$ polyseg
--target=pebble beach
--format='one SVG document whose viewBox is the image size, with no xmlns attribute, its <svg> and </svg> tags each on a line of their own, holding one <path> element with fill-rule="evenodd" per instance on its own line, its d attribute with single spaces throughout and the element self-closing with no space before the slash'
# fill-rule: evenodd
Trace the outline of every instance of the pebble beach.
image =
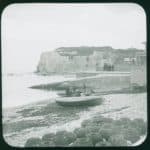
<svg viewBox="0 0 150 150">
<path fill-rule="evenodd" d="M 82 127 L 82 123 L 86 120 L 90 120 L 96 116 L 101 117 L 110 118 L 116 121 L 123 118 L 129 118 L 131 121 L 135 119 L 142 119 L 146 124 L 147 120 L 147 93 L 137 93 L 135 94 L 116 94 L 102 95 L 102 99 L 100 104 L 95 106 L 70 107 L 66 107 L 60 106 L 53 100 L 49 99 L 39 102 L 33 103 L 31 104 L 3 110 L 3 126 L 4 124 L 3 132 L 4 138 L 6 142 L 10 145 L 18 147 L 24 147 L 24 146 L 28 139 L 33 138 L 33 134 L 37 138 L 42 138 L 46 134 L 56 133 L 61 131 L 74 132 L 75 129 Z M 138 139 L 136 142 L 141 139 Z"/>
</svg>

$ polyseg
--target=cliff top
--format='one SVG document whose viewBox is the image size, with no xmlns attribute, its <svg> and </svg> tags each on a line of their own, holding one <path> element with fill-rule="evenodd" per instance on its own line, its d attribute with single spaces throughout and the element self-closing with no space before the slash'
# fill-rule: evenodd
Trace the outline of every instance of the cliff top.
<svg viewBox="0 0 150 150">
<path fill-rule="evenodd" d="M 74 55 L 87 56 L 92 55 L 94 51 L 100 52 L 104 52 L 108 51 L 106 52 L 125 53 L 131 53 L 144 52 L 144 50 L 140 49 L 133 48 L 123 49 L 115 49 L 111 47 L 107 46 L 101 47 L 94 47 L 83 46 L 79 47 L 61 47 L 56 49 L 55 51 L 56 51 L 61 55 Z"/>
</svg>

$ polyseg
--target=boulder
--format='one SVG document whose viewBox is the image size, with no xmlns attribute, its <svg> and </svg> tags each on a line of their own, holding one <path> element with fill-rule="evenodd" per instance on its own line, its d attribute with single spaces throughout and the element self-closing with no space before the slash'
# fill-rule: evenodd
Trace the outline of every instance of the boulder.
<svg viewBox="0 0 150 150">
<path fill-rule="evenodd" d="M 132 142 L 133 143 L 134 143 L 138 140 L 140 139 L 140 134 L 138 130 L 138 129 L 131 127 L 127 128 L 122 131 L 122 133 L 125 139 Z"/>
<path fill-rule="evenodd" d="M 68 140 L 65 135 L 67 131 L 58 131 L 55 136 L 54 138 L 54 142 L 56 146 L 67 146 L 69 144 Z"/>
<path fill-rule="evenodd" d="M 79 146 L 83 147 L 82 146 L 86 147 L 93 146 L 92 142 L 89 138 L 83 137 L 85 138 L 76 138 L 78 139 L 74 142 L 72 143 L 74 144 L 70 145 L 75 147 L 78 146 L 81 147 Z"/>
<path fill-rule="evenodd" d="M 75 141 L 76 139 L 76 135 L 74 133 L 70 132 L 66 132 L 65 135 L 65 139 L 66 137 L 67 141 L 69 144 Z"/>
<path fill-rule="evenodd" d="M 92 121 L 90 120 L 84 120 L 81 124 L 82 128 L 83 127 L 91 126 L 92 125 Z"/>
<path fill-rule="evenodd" d="M 127 140 L 125 140 L 123 135 L 119 134 L 117 135 L 112 135 L 108 140 L 111 144 L 113 146 L 127 146 L 128 144 L 127 145 Z"/>
<path fill-rule="evenodd" d="M 53 141 L 53 140 L 55 136 L 55 134 L 53 133 L 48 133 L 50 134 L 45 134 L 42 138 L 42 139 L 44 146 L 54 146 L 55 145 Z"/>
<path fill-rule="evenodd" d="M 137 119 L 139 118 L 135 119 L 132 121 L 132 126 L 133 126 L 138 130 L 141 135 L 142 135 L 146 134 L 147 130 L 147 126 L 146 121 L 145 123 L 143 119 Z"/>
<path fill-rule="evenodd" d="M 97 142 L 102 141 L 102 136 L 98 133 L 88 133 L 87 136 L 92 142 L 92 143 L 94 146 Z"/>
<path fill-rule="evenodd" d="M 108 138 L 114 134 L 112 129 L 106 128 L 102 128 L 104 129 L 100 129 L 99 132 L 99 133 L 102 137 L 103 138 L 107 140 L 110 139 Z"/>
<path fill-rule="evenodd" d="M 128 118 L 120 118 L 120 119 L 115 121 L 115 125 L 122 126 L 126 127 L 125 128 L 131 125 L 131 120 Z"/>
<path fill-rule="evenodd" d="M 87 133 L 98 133 L 101 127 L 96 125 L 92 125 L 94 126 L 89 126 L 85 128 L 87 131 Z"/>
<path fill-rule="evenodd" d="M 75 134 L 77 138 L 81 138 L 86 136 L 87 130 L 83 128 L 77 128 L 74 130 L 74 134 Z"/>
<path fill-rule="evenodd" d="M 25 146 L 26 147 L 42 147 L 43 145 L 42 140 L 41 139 L 36 137 L 31 137 L 33 138 L 30 138 L 26 141 Z"/>
</svg>

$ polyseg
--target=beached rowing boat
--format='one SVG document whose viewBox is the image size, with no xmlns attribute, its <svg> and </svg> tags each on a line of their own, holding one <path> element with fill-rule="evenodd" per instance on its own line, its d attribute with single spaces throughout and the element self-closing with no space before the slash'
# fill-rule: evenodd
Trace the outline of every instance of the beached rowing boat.
<svg viewBox="0 0 150 150">
<path fill-rule="evenodd" d="M 79 97 L 65 97 L 57 98 L 55 99 L 56 103 L 57 103 L 64 106 L 79 106 L 83 105 L 81 106 L 86 105 L 93 105 L 97 104 L 102 101 L 102 97 L 98 96 L 83 96 Z"/>
</svg>

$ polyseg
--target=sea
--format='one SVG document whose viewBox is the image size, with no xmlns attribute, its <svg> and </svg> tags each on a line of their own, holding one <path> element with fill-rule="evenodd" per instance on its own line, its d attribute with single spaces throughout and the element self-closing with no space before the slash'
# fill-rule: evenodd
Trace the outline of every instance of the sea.
<svg viewBox="0 0 150 150">
<path fill-rule="evenodd" d="M 63 81 L 71 80 L 75 78 L 76 77 L 70 76 L 55 75 L 47 76 L 38 75 L 35 73 L 10 73 L 8 74 L 3 74 L 2 77 L 2 108 L 7 108 L 20 106 L 35 102 L 40 101 L 47 99 L 59 97 L 58 96 L 56 91 L 48 91 L 42 90 L 29 88 L 34 85 L 35 85 L 51 83 Z"/>
</svg>

